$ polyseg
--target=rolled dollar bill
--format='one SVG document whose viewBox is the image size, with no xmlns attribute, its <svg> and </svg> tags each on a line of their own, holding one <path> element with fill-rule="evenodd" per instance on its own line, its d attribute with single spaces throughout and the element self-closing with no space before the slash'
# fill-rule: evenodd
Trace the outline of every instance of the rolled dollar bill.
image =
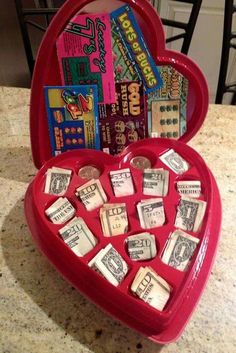
<svg viewBox="0 0 236 353">
<path fill-rule="evenodd" d="M 111 171 L 110 174 L 111 181 L 113 188 L 114 193 L 116 197 L 120 197 L 124 196 L 133 195 L 134 193 L 134 188 L 132 178 L 132 176 L 129 168 L 125 168 L 127 169 L 123 169 L 115 171 Z"/>
<path fill-rule="evenodd" d="M 178 206 L 177 211 L 175 222 L 175 226 L 184 230 L 188 231 L 197 232 L 200 230 L 201 226 L 204 216 L 206 208 L 206 202 L 201 200 L 197 200 L 187 197 L 182 197 Z"/>
<path fill-rule="evenodd" d="M 74 217 L 67 225 L 60 229 L 59 232 L 65 242 L 71 249 L 74 253 L 80 257 L 84 256 L 86 254 L 90 251 L 95 247 L 97 243 L 97 239 L 96 238 L 89 229 L 84 221 L 81 217 Z"/>
<path fill-rule="evenodd" d="M 71 175 L 72 171 L 67 169 L 53 167 L 49 169 L 48 168 L 46 175 L 46 180 L 44 192 L 48 194 L 50 194 L 60 196 L 64 195 L 67 190 L 70 183 Z"/>
<path fill-rule="evenodd" d="M 122 234 L 127 233 L 128 229 L 128 219 L 126 209 L 126 204 L 124 203 L 118 203 L 116 204 L 104 204 L 102 208 L 100 210 L 100 217 L 103 233 L 106 237 L 119 235 Z"/>
<path fill-rule="evenodd" d="M 128 265 L 122 257 L 112 245 L 108 244 L 104 249 L 100 250 L 100 252 L 89 262 L 88 266 L 92 268 L 97 271 L 112 284 L 115 286 L 117 286 L 122 282 L 128 271 Z"/>
<path fill-rule="evenodd" d="M 97 179 L 92 179 L 86 183 L 76 189 L 76 191 L 75 195 L 80 198 L 80 199 L 88 211 L 91 211 L 101 206 L 107 201 L 107 197 L 104 191 L 100 181 Z"/>
<path fill-rule="evenodd" d="M 76 211 L 72 204 L 71 204 L 67 198 L 60 197 L 48 208 L 45 211 L 46 214 L 54 224 L 60 224 L 64 223 L 70 219 L 74 216 Z"/>
<path fill-rule="evenodd" d="M 162 169 L 146 169 L 144 170 L 143 179 L 143 193 L 144 195 L 161 196 L 166 196 L 168 192 L 169 178 L 169 171 Z"/>
<path fill-rule="evenodd" d="M 200 196 L 201 192 L 201 182 L 198 180 L 185 180 L 181 181 L 177 181 L 177 189 L 179 193 L 181 196 L 185 196 L 193 198 L 197 198 Z"/>
<path fill-rule="evenodd" d="M 162 261 L 166 264 L 176 269 L 181 271 L 185 271 L 188 267 L 190 262 L 198 243 L 199 243 L 199 239 L 178 229 L 171 233 L 167 241 L 162 257 Z"/>
<path fill-rule="evenodd" d="M 154 235 L 146 232 L 144 232 L 127 237 L 126 241 L 127 243 L 127 248 L 129 255 L 130 258 L 135 261 L 151 259 L 155 257 L 157 253 L 156 244 Z"/>
<path fill-rule="evenodd" d="M 151 306 L 161 311 L 163 310 L 166 305 L 167 301 L 169 300 L 171 289 L 170 285 L 150 267 L 141 267 L 137 273 L 131 286 L 131 291 L 136 294 L 139 298 Z"/>
<path fill-rule="evenodd" d="M 170 149 L 159 157 L 161 161 L 173 171 L 177 174 L 182 174 L 186 172 L 189 168 L 189 165 L 186 160 L 185 160 L 176 152 L 172 149 Z"/>
<path fill-rule="evenodd" d="M 137 208 L 141 227 L 144 229 L 147 229 L 162 226 L 165 222 L 165 216 L 163 200 L 161 198 L 157 198 L 155 199 L 147 199 L 142 201 L 137 204 Z"/>
</svg>

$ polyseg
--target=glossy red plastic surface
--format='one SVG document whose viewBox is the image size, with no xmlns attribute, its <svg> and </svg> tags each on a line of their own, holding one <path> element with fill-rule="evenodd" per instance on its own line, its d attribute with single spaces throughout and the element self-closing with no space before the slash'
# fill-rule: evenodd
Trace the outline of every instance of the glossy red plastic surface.
<svg viewBox="0 0 236 353">
<path fill-rule="evenodd" d="M 221 220 L 221 204 L 218 190 L 214 179 L 202 158 L 192 149 L 182 142 L 164 139 L 147 139 L 130 145 L 120 156 L 114 157 L 100 151 L 88 150 L 68 152 L 51 159 L 43 166 L 28 188 L 25 199 L 25 211 L 29 227 L 35 240 L 39 247 L 61 274 L 75 287 L 99 306 L 113 316 L 156 342 L 165 343 L 175 340 L 182 332 L 200 296 L 208 278 L 215 254 L 219 237 Z M 170 170 L 170 183 L 168 195 L 163 198 L 166 218 L 166 223 L 161 227 L 150 229 L 151 233 L 155 235 L 157 246 L 157 257 L 149 261 L 135 262 L 130 259 L 125 248 L 125 240 L 128 235 L 142 232 L 136 210 L 136 204 L 143 198 L 142 189 L 142 172 L 132 167 L 129 162 L 134 156 L 141 155 L 147 157 L 151 162 L 153 167 L 168 169 L 158 157 L 170 147 L 178 153 L 190 164 L 190 169 L 180 177 Z M 202 189 L 201 199 L 207 202 L 206 213 L 200 231 L 192 234 L 200 239 L 189 269 L 185 272 L 179 271 L 161 262 L 161 255 L 169 233 L 175 229 L 174 224 L 176 210 L 180 197 L 176 189 L 176 180 L 184 180 L 195 179 L 201 181 Z M 72 179 L 69 187 L 65 195 L 76 208 L 76 215 L 82 217 L 98 240 L 98 246 L 82 258 L 77 257 L 60 237 L 58 231 L 63 225 L 54 225 L 45 215 L 45 210 L 57 197 L 44 193 L 44 189 L 47 169 L 53 166 L 60 167 L 72 170 Z M 100 180 L 108 197 L 108 202 L 126 202 L 129 221 L 129 227 L 128 234 L 108 238 L 103 236 L 99 218 L 99 209 L 88 212 L 80 201 L 74 196 L 75 188 L 86 182 L 78 176 L 78 169 L 87 164 L 96 166 L 101 172 Z M 163 312 L 156 310 L 133 295 L 129 289 L 139 266 L 152 266 L 173 288 L 170 299 Z M 95 254 L 108 243 L 112 243 L 128 264 L 129 271 L 123 282 L 116 288 L 97 273 L 88 267 L 88 263 Z M 131 170 L 136 191 L 134 195 L 118 198 L 114 196 L 109 177 L 109 171 L 129 167 Z"/>
<path fill-rule="evenodd" d="M 51 158 L 51 150 L 50 146 L 44 97 L 43 91 L 43 87 L 49 85 L 61 85 L 58 61 L 56 51 L 56 39 L 76 12 L 109 12 L 125 3 L 131 6 L 140 25 L 150 51 L 158 65 L 171 65 L 189 79 L 189 92 L 187 104 L 187 131 L 179 140 L 186 142 L 190 140 L 198 131 L 206 115 L 208 107 L 208 88 L 204 77 L 201 71 L 195 63 L 186 56 L 178 52 L 172 51 L 166 49 L 163 29 L 159 16 L 147 0 L 131 0 L 119 1 L 113 0 L 109 1 L 103 0 L 68 0 L 55 16 L 48 29 L 41 44 L 37 57 L 32 84 L 31 96 L 30 119 L 30 128 L 33 159 L 37 168 L 40 168 L 47 160 Z"/>
</svg>

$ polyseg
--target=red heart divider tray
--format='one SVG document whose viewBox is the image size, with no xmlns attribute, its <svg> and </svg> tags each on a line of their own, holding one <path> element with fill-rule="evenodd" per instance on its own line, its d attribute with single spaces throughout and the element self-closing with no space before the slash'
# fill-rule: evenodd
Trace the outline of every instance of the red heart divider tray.
<svg viewBox="0 0 236 353">
<path fill-rule="evenodd" d="M 30 117 L 30 127 L 32 152 L 35 165 L 41 169 L 28 188 L 25 199 L 25 214 L 33 237 L 42 251 L 63 276 L 75 287 L 99 306 L 117 319 L 157 342 L 166 343 L 175 340 L 183 330 L 199 298 L 208 278 L 216 250 L 220 232 L 221 214 L 220 196 L 214 178 L 202 159 L 196 152 L 185 144 L 199 129 L 206 115 L 208 104 L 208 90 L 204 76 L 196 64 L 186 56 L 166 49 L 163 29 L 159 18 L 152 6 L 145 0 L 108 1 L 78 0 L 68 0 L 55 16 L 46 33 L 39 50 L 32 83 Z M 51 154 L 43 90 L 44 86 L 61 85 L 56 49 L 56 40 L 71 18 L 78 12 L 109 12 L 125 3 L 132 6 L 149 48 L 158 65 L 172 65 L 189 80 L 189 90 L 187 104 L 187 132 L 180 138 L 181 142 L 167 139 L 148 139 L 132 144 L 119 156 L 115 157 L 93 150 L 80 150 L 66 153 L 51 159 Z M 150 160 L 153 168 L 165 167 L 158 157 L 171 147 L 190 164 L 191 168 L 183 176 L 178 176 L 170 170 L 170 183 L 168 195 L 164 199 L 166 222 L 163 226 L 149 230 L 156 237 L 157 255 L 153 260 L 142 262 L 135 262 L 130 259 L 125 249 L 125 240 L 127 236 L 141 232 L 136 209 L 137 202 L 144 198 L 142 194 L 142 172 L 132 167 L 129 161 L 135 156 L 142 155 Z M 161 260 L 161 255 L 169 233 L 174 230 L 176 210 L 180 197 L 176 189 L 176 180 L 201 180 L 202 192 L 201 198 L 207 202 L 207 209 L 200 232 L 194 234 L 200 241 L 187 272 L 181 272 L 164 264 Z M 72 180 L 65 195 L 76 208 L 76 215 L 82 217 L 98 240 L 98 246 L 82 258 L 75 255 L 59 236 L 58 230 L 65 225 L 54 225 L 45 215 L 45 209 L 55 201 L 56 197 L 44 193 L 45 173 L 52 165 L 72 170 Z M 79 167 L 92 164 L 101 170 L 100 180 L 108 197 L 108 202 L 126 202 L 129 221 L 129 229 L 128 234 L 107 238 L 102 235 L 98 209 L 88 213 L 75 196 L 75 188 L 85 183 L 78 175 Z M 156 310 L 133 295 L 130 289 L 131 284 L 138 269 L 142 265 L 149 265 L 172 286 L 171 296 L 163 312 Z M 108 243 L 112 244 L 129 265 L 129 271 L 122 283 L 116 288 L 86 265 L 94 255 Z M 136 191 L 135 195 L 115 198 L 109 179 L 109 171 L 129 167 L 131 170 Z"/>
<path fill-rule="evenodd" d="M 93 151 L 89 150 L 68 152 L 51 159 L 41 169 L 28 189 L 25 201 L 25 207 L 28 223 L 32 233 L 39 247 L 64 277 L 83 293 L 102 308 L 131 327 L 156 341 L 164 343 L 172 341 L 180 334 L 195 306 L 208 277 L 216 249 L 220 226 L 221 212 L 218 190 L 211 174 L 201 157 L 192 149 L 181 142 L 162 139 L 147 139 L 130 145 L 120 156 L 114 157 L 99 151 Z M 171 147 L 178 153 L 190 164 L 190 169 L 180 177 L 170 170 L 170 179 L 168 196 L 163 197 L 166 219 L 166 223 L 161 227 L 149 229 L 155 236 L 157 247 L 157 255 L 153 260 L 135 262 L 130 259 L 125 249 L 125 240 L 128 235 L 142 232 L 136 210 L 136 204 L 142 199 L 149 197 L 142 195 L 142 171 L 132 167 L 130 160 L 135 156 L 144 156 L 150 160 L 153 168 L 161 168 L 168 169 L 158 157 Z M 207 201 L 207 208 L 201 230 L 197 233 L 189 233 L 201 239 L 187 272 L 179 271 L 161 262 L 161 255 L 170 232 L 175 230 L 174 224 L 177 207 L 180 197 L 176 189 L 176 180 L 201 180 L 202 190 L 201 199 Z M 76 215 L 81 216 L 98 240 L 97 246 L 82 258 L 76 256 L 60 237 L 58 232 L 65 224 L 55 225 L 45 216 L 45 210 L 56 200 L 56 196 L 44 194 L 44 189 L 47 169 L 53 166 L 60 167 L 72 170 L 72 179 L 65 195 L 76 209 Z M 75 190 L 78 186 L 83 185 L 85 181 L 78 176 L 79 169 L 86 165 L 92 165 L 99 169 L 101 174 L 99 179 L 107 195 L 109 203 L 125 202 L 129 221 L 129 229 L 127 234 L 111 237 L 103 237 L 99 216 L 99 208 L 89 213 L 75 195 Z M 133 295 L 130 289 L 133 280 L 140 266 L 150 266 L 172 286 L 171 296 L 163 312 L 156 310 Z M 88 263 L 100 249 L 105 247 L 108 243 L 112 244 L 125 260 L 130 268 L 123 282 L 116 288 L 93 270 L 88 267 Z M 118 198 L 114 196 L 109 177 L 109 171 L 127 167 L 131 169 L 136 194 Z"/>
</svg>

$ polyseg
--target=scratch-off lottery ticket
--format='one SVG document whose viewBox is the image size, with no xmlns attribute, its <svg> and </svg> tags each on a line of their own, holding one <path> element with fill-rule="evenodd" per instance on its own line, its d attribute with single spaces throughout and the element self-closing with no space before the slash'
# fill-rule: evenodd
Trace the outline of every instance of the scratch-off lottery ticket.
<svg viewBox="0 0 236 353">
<path fill-rule="evenodd" d="M 62 81 L 64 85 L 71 85 L 94 84 L 98 85 L 98 102 L 111 103 L 115 101 L 115 86 L 112 53 L 110 17 L 109 14 L 82 14 L 73 17 L 57 40 L 57 51 Z"/>
<path fill-rule="evenodd" d="M 187 130 L 187 112 L 186 108 L 187 104 L 188 86 L 188 80 L 172 66 L 159 66 L 160 73 L 162 78 L 163 84 L 161 88 L 148 94 L 148 117 L 149 135 L 153 137 L 159 137 L 179 139 Z"/>
<path fill-rule="evenodd" d="M 134 81 L 129 82 L 124 82 L 116 83 L 116 102 L 108 105 L 99 105 L 99 116 L 100 134 L 101 150 L 110 154 L 118 154 L 127 146 L 131 143 L 147 137 L 148 133 L 146 103 L 143 86 L 142 82 Z"/>
<path fill-rule="evenodd" d="M 60 86 L 45 87 L 45 95 L 51 146 L 53 156 L 69 150 L 84 148 L 96 149 L 100 149 L 98 117 L 98 108 L 97 87 L 93 85 L 88 86 L 84 85 L 82 86 Z"/>
<path fill-rule="evenodd" d="M 116 82 L 132 80 L 136 80 L 143 81 L 145 90 L 148 94 L 149 93 L 161 87 L 162 81 L 157 67 L 146 45 L 140 28 L 136 20 L 130 7 L 125 5 L 111 13 L 112 33 L 112 40 L 113 58 Z"/>
</svg>

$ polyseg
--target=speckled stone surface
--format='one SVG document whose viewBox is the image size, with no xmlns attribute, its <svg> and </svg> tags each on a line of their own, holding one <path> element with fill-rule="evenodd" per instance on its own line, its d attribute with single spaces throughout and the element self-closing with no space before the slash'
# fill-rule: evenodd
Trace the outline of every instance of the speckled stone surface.
<svg viewBox="0 0 236 353">
<path fill-rule="evenodd" d="M 32 163 L 28 125 L 29 90 L 12 88 L 0 88 L 0 175 L 1 205 L 0 210 L 1 226 L 0 275 L 0 353 L 7 353 L 65 353 L 86 352 L 103 353 L 156 353 L 160 351 L 167 353 L 181 352 L 186 353 L 230 353 L 236 352 L 236 236 L 235 228 L 236 142 L 236 107 L 211 105 L 205 122 L 199 133 L 189 144 L 202 155 L 215 176 L 220 189 L 223 205 L 223 223 L 220 244 L 215 264 L 207 286 L 194 314 L 178 342 L 163 346 L 155 344 L 109 317 L 92 304 L 66 282 L 61 277 L 34 245 L 25 220 L 23 208 L 24 195 L 28 184 L 37 171 Z"/>
</svg>

